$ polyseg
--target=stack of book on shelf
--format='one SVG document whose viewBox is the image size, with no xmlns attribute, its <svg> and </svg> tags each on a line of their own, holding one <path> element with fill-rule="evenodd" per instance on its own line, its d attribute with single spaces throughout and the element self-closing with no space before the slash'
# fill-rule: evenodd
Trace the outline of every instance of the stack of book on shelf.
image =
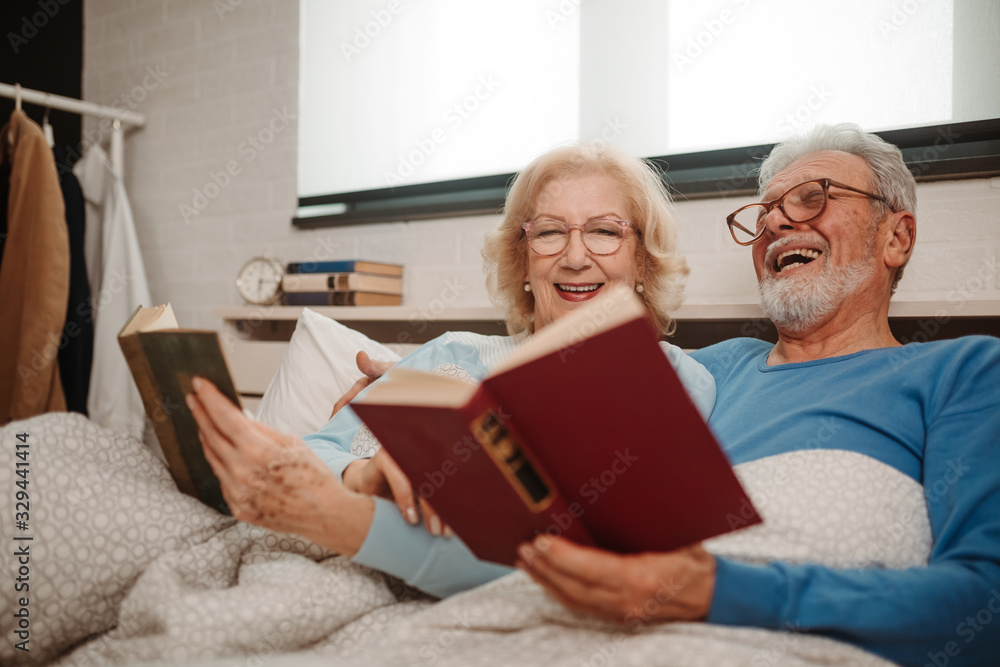
<svg viewBox="0 0 1000 667">
<path fill-rule="evenodd" d="M 311 306 L 353 306 L 402 305 L 402 265 L 356 260 L 338 260 L 333 261 L 318 261 L 290 263 L 282 280 L 283 301 L 284 305 Z"/>
</svg>

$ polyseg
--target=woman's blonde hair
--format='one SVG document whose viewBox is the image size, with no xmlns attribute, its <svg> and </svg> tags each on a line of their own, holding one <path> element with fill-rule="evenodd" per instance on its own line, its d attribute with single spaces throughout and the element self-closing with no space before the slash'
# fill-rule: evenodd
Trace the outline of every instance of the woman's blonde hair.
<svg viewBox="0 0 1000 667">
<path fill-rule="evenodd" d="M 655 166 L 602 142 L 588 142 L 559 147 L 538 157 L 514 178 L 506 198 L 502 222 L 496 231 L 488 235 L 482 254 L 491 302 L 505 312 L 508 332 L 513 335 L 534 331 L 534 296 L 524 290 L 529 250 L 522 225 L 531 218 L 539 207 L 538 197 L 543 189 L 554 180 L 597 174 L 610 177 L 618 183 L 629 208 L 625 212 L 635 231 L 637 240 L 636 259 L 644 289 L 640 296 L 647 305 L 654 323 L 663 334 L 672 334 L 675 325 L 669 314 L 683 301 L 684 278 L 688 272 L 687 262 L 677 254 L 676 228 L 670 197 Z"/>
</svg>

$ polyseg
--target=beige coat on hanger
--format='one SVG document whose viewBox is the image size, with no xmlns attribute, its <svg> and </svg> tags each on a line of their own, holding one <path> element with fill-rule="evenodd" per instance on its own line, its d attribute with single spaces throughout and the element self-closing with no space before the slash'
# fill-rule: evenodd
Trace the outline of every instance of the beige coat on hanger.
<svg viewBox="0 0 1000 667">
<path fill-rule="evenodd" d="M 59 374 L 58 353 L 62 338 L 69 293 L 69 246 L 64 204 L 53 155 L 41 129 L 21 111 L 14 111 L 8 124 L 0 132 L 2 151 L 0 162 L 9 162 L 11 170 L 8 209 L 8 235 L 0 268 L 0 424 L 51 411 L 65 411 L 66 405 Z"/>
</svg>

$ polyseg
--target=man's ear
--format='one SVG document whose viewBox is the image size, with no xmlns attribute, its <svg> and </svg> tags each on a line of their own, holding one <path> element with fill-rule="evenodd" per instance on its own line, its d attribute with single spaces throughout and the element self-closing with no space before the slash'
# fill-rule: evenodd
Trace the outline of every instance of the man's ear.
<svg viewBox="0 0 1000 667">
<path fill-rule="evenodd" d="M 884 248 L 884 261 L 889 268 L 897 268 L 903 265 L 909 260 L 915 242 L 916 228 L 915 218 L 910 212 L 902 211 L 890 215 L 888 219 L 890 235 Z"/>
</svg>

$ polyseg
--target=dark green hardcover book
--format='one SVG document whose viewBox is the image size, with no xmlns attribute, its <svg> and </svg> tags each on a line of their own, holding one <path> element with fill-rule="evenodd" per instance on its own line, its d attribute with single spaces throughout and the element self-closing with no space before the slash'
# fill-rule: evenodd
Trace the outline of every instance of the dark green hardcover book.
<svg viewBox="0 0 1000 667">
<path fill-rule="evenodd" d="M 207 505 L 225 514 L 231 513 L 223 497 L 220 485 L 205 457 L 199 437 L 197 424 L 185 401 L 186 394 L 191 393 L 190 379 L 198 375 L 210 381 L 239 408 L 240 404 L 216 331 L 178 329 L 171 307 L 167 304 L 159 307 L 137 309 L 119 334 L 118 339 L 142 399 L 147 416 L 151 421 L 171 474 L 180 490 L 197 498 Z"/>
</svg>

